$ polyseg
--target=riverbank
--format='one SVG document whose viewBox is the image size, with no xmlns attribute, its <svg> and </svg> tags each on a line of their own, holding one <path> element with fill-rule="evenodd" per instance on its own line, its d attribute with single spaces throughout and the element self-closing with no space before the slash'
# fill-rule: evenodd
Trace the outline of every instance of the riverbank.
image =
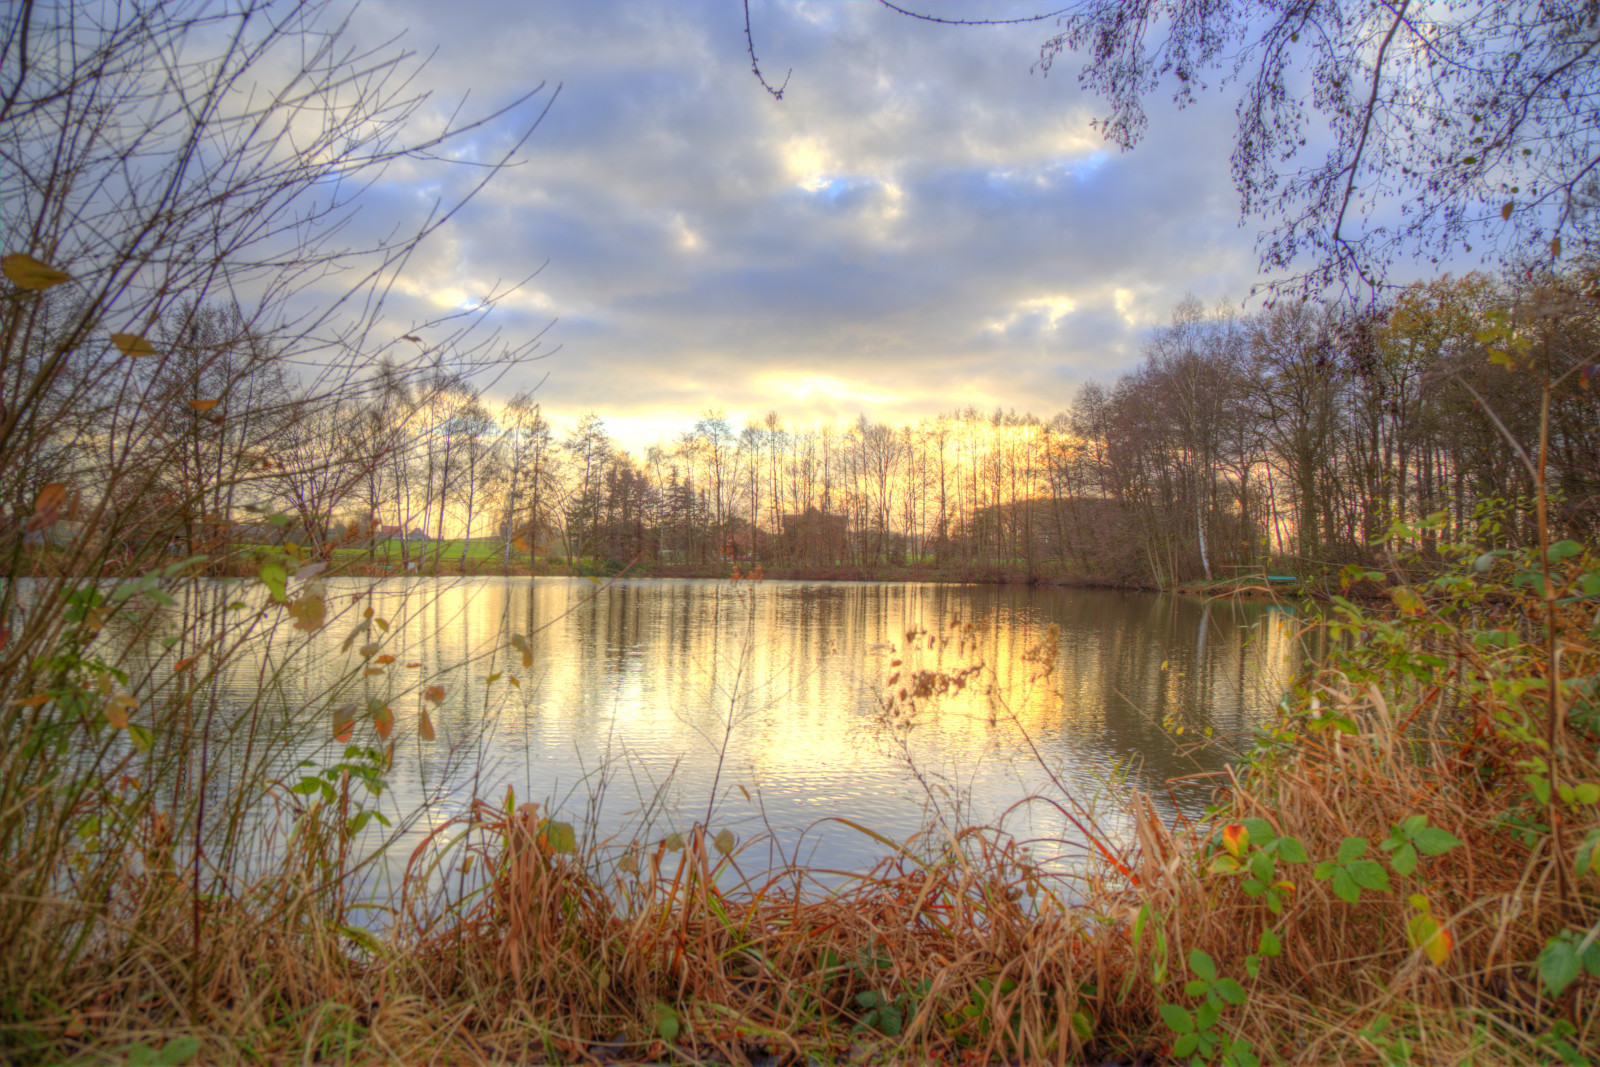
<svg viewBox="0 0 1600 1067">
<path fill-rule="evenodd" d="M 101 901 L 67 896 L 8 929 L 0 1048 L 8 1062 L 729 1062 L 830 1062 L 1133 1063 L 1581 1063 L 1600 1040 L 1600 713 L 1596 708 L 1598 564 L 1574 554 L 1555 571 L 1548 600 L 1525 580 L 1540 565 L 1508 554 L 1469 556 L 1437 579 L 1391 588 L 1397 615 L 1336 603 L 1326 620 L 1342 650 L 1303 681 L 1220 790 L 1210 821 L 1169 826 L 1136 798 L 1123 833 L 1105 831 L 1079 797 L 1045 796 L 1081 832 L 1082 861 L 1068 870 L 1038 866 L 1025 845 L 984 827 L 883 845 L 885 860 L 827 893 L 803 865 L 744 876 L 763 838 L 735 841 L 716 828 L 576 852 L 574 830 L 515 798 L 483 798 L 433 832 L 444 853 L 419 849 L 378 924 L 347 893 L 353 764 L 324 791 L 270 785 L 261 800 L 293 812 L 294 833 L 276 870 L 197 895 L 198 873 L 175 861 L 171 826 L 154 806 L 123 826 L 114 892 Z M 887 681 L 885 715 L 911 700 L 932 715 L 957 673 Z M 63 834 L 62 872 L 103 856 L 103 832 Z M 441 890 L 438 873 L 490 872 L 484 889 Z"/>
</svg>

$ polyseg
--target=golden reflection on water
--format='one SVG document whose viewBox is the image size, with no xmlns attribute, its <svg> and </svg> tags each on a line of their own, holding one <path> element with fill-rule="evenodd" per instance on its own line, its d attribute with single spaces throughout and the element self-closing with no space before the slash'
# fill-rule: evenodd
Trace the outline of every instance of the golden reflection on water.
<svg viewBox="0 0 1600 1067">
<path fill-rule="evenodd" d="M 275 668 L 286 706 L 387 702 L 396 713 L 395 758 L 383 804 L 395 818 L 421 811 L 406 839 L 417 839 L 477 796 L 499 799 L 508 787 L 577 823 L 589 840 L 648 840 L 707 821 L 746 837 L 769 827 L 781 848 L 827 866 L 863 868 L 884 851 L 878 842 L 818 819 L 843 815 L 903 841 L 937 815 L 949 825 L 992 822 L 1029 794 L 1067 789 L 1086 806 L 1099 797 L 1109 829 L 1117 830 L 1115 799 L 1131 787 L 1151 792 L 1164 810 L 1200 808 L 1228 751 L 1201 741 L 1238 739 L 1269 717 L 1295 666 L 1294 621 L 1270 606 L 1217 604 L 1121 592 L 949 585 L 625 580 L 603 588 L 579 579 L 328 581 L 345 612 L 316 635 L 279 630 L 258 662 L 231 663 L 221 678 L 223 704 L 253 700 Z M 946 673 L 982 662 L 966 689 L 885 724 L 885 699 L 919 669 Z M 367 604 L 392 627 L 372 636 L 395 662 L 368 676 L 357 652 L 340 647 Z M 336 758 L 330 717 L 309 712 L 295 756 L 317 762 Z M 1025 808 L 1006 817 L 1006 828 L 1022 836 L 1073 836 L 1051 808 Z M 429 708 L 438 739 L 419 742 L 415 726 Z M 524 667 L 510 635 L 527 636 L 533 665 Z M 436 709 L 422 694 L 431 683 L 447 689 Z"/>
</svg>

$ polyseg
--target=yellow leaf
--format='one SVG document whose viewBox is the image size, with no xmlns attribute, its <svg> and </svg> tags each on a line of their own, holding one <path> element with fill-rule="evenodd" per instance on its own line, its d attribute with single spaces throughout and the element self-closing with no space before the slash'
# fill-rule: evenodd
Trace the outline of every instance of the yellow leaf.
<svg viewBox="0 0 1600 1067">
<path fill-rule="evenodd" d="M 508 680 L 509 680 L 513 687 L 520 689 L 520 683 L 519 679 L 515 676 L 510 676 Z"/>
<path fill-rule="evenodd" d="M 106 707 L 107 720 L 113 728 L 126 730 L 130 724 L 129 711 L 137 706 L 137 701 L 126 695 L 119 695 L 108 701 Z"/>
<path fill-rule="evenodd" d="M 53 268 L 26 254 L 14 253 L 0 258 L 0 267 L 6 278 L 22 290 L 38 291 L 71 280 L 71 276 Z"/>
<path fill-rule="evenodd" d="M 425 709 L 421 712 L 418 730 L 419 738 L 424 741 L 433 741 L 435 738 L 435 732 L 429 716 Z"/>
<path fill-rule="evenodd" d="M 1402 612 L 1409 615 L 1420 613 L 1426 607 L 1425 603 L 1415 590 L 1408 586 L 1401 585 L 1392 587 L 1388 591 L 1390 597 Z"/>
<path fill-rule="evenodd" d="M 1234 857 L 1241 858 L 1249 843 L 1249 830 L 1241 824 L 1229 824 L 1224 827 L 1222 833 L 1222 843 L 1225 849 Z"/>
<path fill-rule="evenodd" d="M 384 673 L 383 669 L 378 667 L 370 667 L 363 670 L 363 675 L 368 677 L 375 676 L 379 676 Z"/>
<path fill-rule="evenodd" d="M 529 551 L 529 544 L 521 537 L 515 537 L 512 542 L 513 546 L 519 550 L 524 552 Z"/>
<path fill-rule="evenodd" d="M 358 649 L 358 653 L 365 659 L 370 659 L 380 651 L 380 645 L 374 641 L 363 645 Z"/>
<path fill-rule="evenodd" d="M 216 407 L 219 402 L 218 400 L 191 400 L 187 403 L 197 412 L 205 413 Z"/>
<path fill-rule="evenodd" d="M 113 333 L 110 338 L 114 345 L 127 357 L 134 358 L 155 355 L 155 349 L 146 339 L 139 335 L 128 333 Z"/>
</svg>

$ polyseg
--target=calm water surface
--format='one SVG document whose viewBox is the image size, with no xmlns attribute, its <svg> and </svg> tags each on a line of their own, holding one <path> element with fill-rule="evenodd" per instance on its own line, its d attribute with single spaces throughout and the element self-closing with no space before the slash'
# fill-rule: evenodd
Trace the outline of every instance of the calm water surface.
<svg viewBox="0 0 1600 1067">
<path fill-rule="evenodd" d="M 266 687 L 282 687 L 285 706 L 313 705 L 295 724 L 294 756 L 323 764 L 338 758 L 327 709 L 379 696 L 395 710 L 395 760 L 380 804 L 404 830 L 389 863 L 397 869 L 429 829 L 459 813 L 472 796 L 536 801 L 594 841 L 652 841 L 700 823 L 748 838 L 770 828 L 773 846 L 824 868 L 863 869 L 886 851 L 881 844 L 828 818 L 847 817 L 891 839 L 906 840 L 934 819 L 947 826 L 1000 823 L 1012 834 L 1070 843 L 1076 835 L 1053 807 L 1018 802 L 1067 790 L 1083 805 L 1098 805 L 1115 832 L 1117 799 L 1134 787 L 1152 793 L 1163 811 L 1198 810 L 1213 787 L 1203 776 L 1226 765 L 1227 749 L 1197 747 L 1205 735 L 1240 738 L 1268 718 L 1294 670 L 1293 620 L 1270 606 L 1220 604 L 1121 592 L 929 584 L 624 580 L 603 588 L 577 578 L 327 581 L 329 600 L 346 610 L 315 635 L 278 630 L 256 662 L 231 662 L 219 675 L 219 707 L 245 706 Z M 919 670 L 948 672 L 982 663 L 965 690 L 888 721 L 884 701 Z M 392 627 L 374 636 L 396 662 L 365 676 L 357 647 L 340 647 L 366 603 Z M 417 739 L 422 709 L 431 708 L 436 740 Z M 525 634 L 533 657 L 529 668 L 508 640 Z M 447 688 L 437 709 L 422 699 L 426 683 Z"/>
</svg>

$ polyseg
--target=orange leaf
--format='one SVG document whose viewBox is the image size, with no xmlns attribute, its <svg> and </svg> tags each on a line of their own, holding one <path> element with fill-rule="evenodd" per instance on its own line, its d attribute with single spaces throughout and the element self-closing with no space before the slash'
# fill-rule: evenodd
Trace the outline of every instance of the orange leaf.
<svg viewBox="0 0 1600 1067">
<path fill-rule="evenodd" d="M 216 407 L 219 402 L 218 400 L 191 400 L 187 403 L 197 412 L 205 413 Z"/>
<path fill-rule="evenodd" d="M 420 668 L 422 663 L 418 662 L 408 662 L 405 666 L 408 668 Z"/>
<path fill-rule="evenodd" d="M 392 712 L 389 707 L 383 706 L 373 716 L 374 724 L 380 739 L 387 739 L 392 731 L 394 721 Z"/>
<path fill-rule="evenodd" d="M 129 711 L 137 706 L 137 701 L 129 695 L 118 695 L 108 701 L 105 710 L 108 722 L 114 729 L 127 729 L 130 723 L 129 716 Z"/>
<path fill-rule="evenodd" d="M 349 742 L 353 736 L 353 723 L 347 723 L 342 730 L 338 732 L 335 736 L 336 741 L 343 742 Z"/>
<path fill-rule="evenodd" d="M 374 662 L 378 664 L 382 664 L 386 665 L 395 662 L 395 656 L 388 654 L 384 654 L 376 657 Z"/>
<path fill-rule="evenodd" d="M 1222 843 L 1225 849 L 1234 857 L 1241 858 L 1249 843 L 1249 833 L 1247 828 L 1240 824 L 1231 824 L 1224 826 L 1222 833 Z"/>
<path fill-rule="evenodd" d="M 126 356 L 131 358 L 155 355 L 155 350 L 148 340 L 136 334 L 126 333 L 113 333 L 110 338 L 114 345 Z"/>
<path fill-rule="evenodd" d="M 333 726 L 338 740 L 348 740 L 354 724 L 355 705 L 347 705 L 336 709 L 333 713 Z"/>
<path fill-rule="evenodd" d="M 58 510 L 66 500 L 67 491 L 65 483 L 51 482 L 44 485 L 39 492 L 36 498 L 34 509 L 36 516 Z"/>
<path fill-rule="evenodd" d="M 17 700 L 13 702 L 16 706 L 25 707 L 38 707 L 48 702 L 53 698 L 48 694 L 40 694 L 31 697 Z"/>
<path fill-rule="evenodd" d="M 426 688 L 423 694 L 424 698 L 435 704 L 441 703 L 445 696 L 445 687 L 438 685 L 434 685 Z"/>
<path fill-rule="evenodd" d="M 1448 929 L 1440 928 L 1434 937 L 1424 943 L 1423 948 L 1429 959 L 1436 965 L 1442 965 L 1453 950 L 1453 935 Z"/>
<path fill-rule="evenodd" d="M 197 661 L 197 657 L 191 657 L 182 659 L 175 663 L 173 668 L 174 672 L 180 672 L 191 669 Z"/>
<path fill-rule="evenodd" d="M 429 716 L 425 709 L 421 713 L 419 722 L 418 733 L 421 740 L 428 741 L 433 741 L 435 738 L 435 732 Z"/>
</svg>

